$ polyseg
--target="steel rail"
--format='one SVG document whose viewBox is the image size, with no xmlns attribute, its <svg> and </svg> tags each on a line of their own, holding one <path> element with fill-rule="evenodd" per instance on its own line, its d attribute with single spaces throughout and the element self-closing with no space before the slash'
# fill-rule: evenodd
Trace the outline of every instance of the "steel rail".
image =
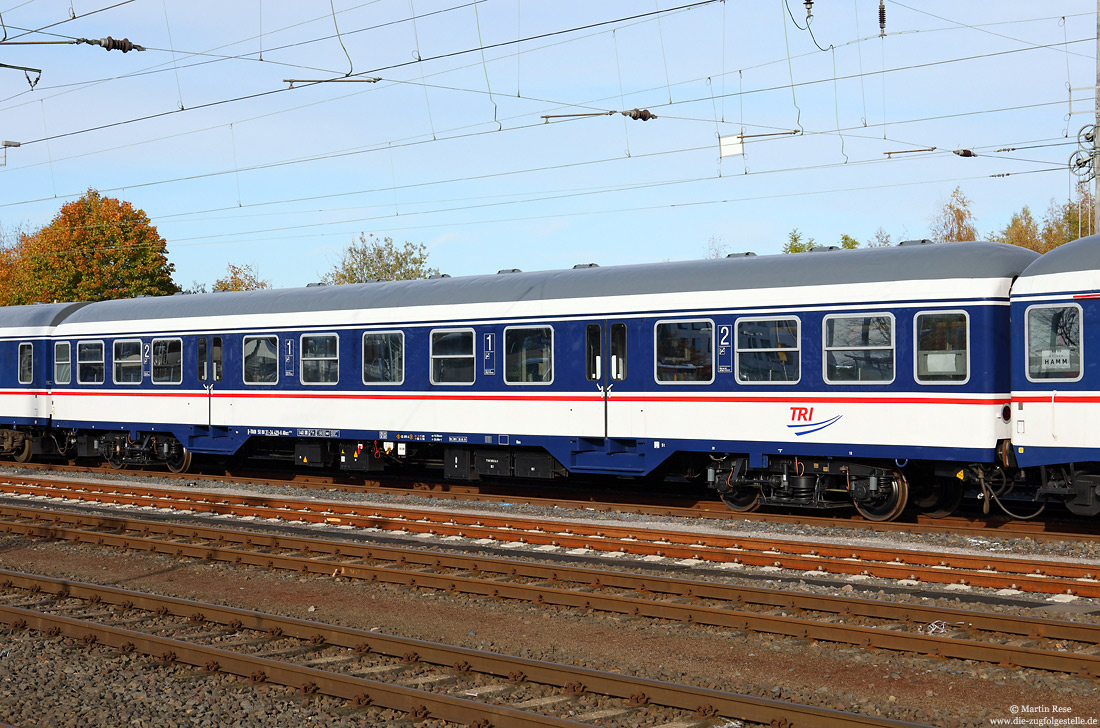
<svg viewBox="0 0 1100 728">
<path fill-rule="evenodd" d="M 167 614 L 254 630 L 278 630 L 280 635 L 404 659 L 414 655 L 417 661 L 507 678 L 521 677 L 526 681 L 575 690 L 578 680 L 585 691 L 627 700 L 636 705 L 655 705 L 706 714 L 712 713 L 762 723 L 767 723 L 785 718 L 793 725 L 805 725 L 868 726 L 905 726 L 913 724 L 795 703 L 637 677 L 395 636 L 349 627 L 87 583 L 0 570 L 0 580 L 13 586 L 119 606 L 127 604 L 146 611 L 162 610 Z"/>
<path fill-rule="evenodd" d="M 980 518 L 957 516 L 936 519 L 923 515 L 905 516 L 894 522 L 873 522 L 856 515 L 837 513 L 818 517 L 809 513 L 787 514 L 762 512 L 747 514 L 732 511 L 718 500 L 699 500 L 692 506 L 674 505 L 675 497 L 639 498 L 635 495 L 624 495 L 619 499 L 609 492 L 589 493 L 572 488 L 555 497 L 531 496 L 521 492 L 489 493 L 484 486 L 397 479 L 360 481 L 353 484 L 338 475 L 292 473 L 284 476 L 269 472 L 265 478 L 203 473 L 174 473 L 157 471 L 126 471 L 127 476 L 194 481 L 200 479 L 231 484 L 278 485 L 349 492 L 420 496 L 448 500 L 484 502 L 514 502 L 518 499 L 534 505 L 657 516 L 711 519 L 738 522 L 768 522 L 817 527 L 841 528 L 867 531 L 929 533 L 1054 541 L 1100 542 L 1100 535 L 1086 522 L 1052 524 L 1040 521 L 1020 521 L 997 515 Z M 101 467 L 74 466 L 40 463 L 26 463 L 15 467 L 55 472 L 107 474 L 118 474 L 117 470 Z"/>
<path fill-rule="evenodd" d="M 1100 564 L 1087 565 L 1036 559 L 981 556 L 750 537 L 739 537 L 606 525 L 590 525 L 531 518 L 461 514 L 294 499 L 200 493 L 141 486 L 90 484 L 45 485 L 38 483 L 0 483 L 0 492 L 173 509 L 424 533 L 442 536 L 448 535 L 597 550 L 834 573 L 863 574 L 936 583 L 960 583 L 997 588 L 1009 587 L 1045 593 L 1073 593 L 1083 596 L 1100 596 Z M 1075 580 L 1069 583 L 1051 578 Z"/>
<path fill-rule="evenodd" d="M 99 517 L 3 507 L 0 516 L 17 511 L 57 523 L 100 524 L 110 528 L 142 531 L 143 536 L 127 536 L 120 533 L 0 520 L 0 530 L 46 538 L 57 538 L 223 562 L 311 573 L 532 602 L 542 605 L 556 605 L 812 639 L 1087 675 L 1100 675 L 1100 656 L 921 634 L 792 617 L 768 615 L 722 607 L 691 605 L 462 576 L 398 570 L 388 566 L 370 566 L 363 559 L 379 560 L 402 566 L 444 568 L 561 583 L 561 576 L 586 571 L 575 567 L 560 567 L 481 557 L 453 556 L 428 552 L 206 527 L 185 526 L 113 517 Z M 669 579 L 587 570 L 589 586 L 630 589 L 643 594 L 668 588 Z M 257 548 L 319 553 L 355 561 L 335 561 L 225 547 L 230 542 Z M 691 581 L 687 596 L 716 599 L 723 586 Z M 155 533 L 178 539 L 200 539 L 217 543 L 194 544 L 148 537 Z M 907 605 L 893 604 L 894 611 L 904 616 Z"/>
<path fill-rule="evenodd" d="M 0 604 L 0 620 L 10 625 L 24 625 L 41 632 L 52 632 L 93 644 L 99 644 L 159 657 L 166 662 L 179 662 L 199 666 L 217 665 L 217 671 L 261 681 L 296 687 L 306 692 L 312 682 L 318 692 L 355 701 L 362 705 L 372 705 L 474 726 L 486 726 L 485 719 L 490 716 L 493 728 L 536 726 L 551 728 L 579 728 L 585 724 L 505 707 L 366 679 L 150 634 L 85 620 Z"/>
</svg>

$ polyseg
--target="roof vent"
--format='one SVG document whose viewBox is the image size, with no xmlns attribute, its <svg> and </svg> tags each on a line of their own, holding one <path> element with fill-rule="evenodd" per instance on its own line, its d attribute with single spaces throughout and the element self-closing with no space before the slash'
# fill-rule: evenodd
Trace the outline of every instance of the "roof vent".
<svg viewBox="0 0 1100 728">
<path fill-rule="evenodd" d="M 831 245 L 827 246 L 815 246 L 810 248 L 809 252 L 825 252 L 838 250 L 842 249 L 838 246 Z"/>
<path fill-rule="evenodd" d="M 498 275 L 502 274 L 521 273 L 522 271 L 516 268 L 510 269 L 502 269 L 497 272 Z"/>
<path fill-rule="evenodd" d="M 573 266 L 573 270 L 582 269 L 597 268 L 600 266 L 595 263 L 589 263 L 585 264 L 577 264 Z"/>
<path fill-rule="evenodd" d="M 914 239 L 912 240 L 903 240 L 898 243 L 899 246 L 910 245 L 916 245 L 933 244 L 933 241 L 929 239 Z"/>
<path fill-rule="evenodd" d="M 324 282 L 311 282 L 306 285 L 307 288 L 312 287 L 322 287 L 328 285 Z"/>
<path fill-rule="evenodd" d="M 427 278 L 432 279 L 442 279 L 452 277 L 448 274 L 442 273 L 438 273 L 432 275 Z"/>
<path fill-rule="evenodd" d="M 747 251 L 746 252 L 732 253 L 727 254 L 725 258 L 755 257 L 757 255 L 755 252 Z"/>
</svg>

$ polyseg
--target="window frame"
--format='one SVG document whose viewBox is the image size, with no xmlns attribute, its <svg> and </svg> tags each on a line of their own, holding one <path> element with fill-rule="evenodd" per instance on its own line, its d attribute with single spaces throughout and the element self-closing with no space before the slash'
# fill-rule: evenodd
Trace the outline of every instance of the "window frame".
<svg viewBox="0 0 1100 728">
<path fill-rule="evenodd" d="M 399 386 L 403 384 L 405 379 L 406 361 L 405 332 L 401 330 L 395 329 L 387 330 L 372 330 L 363 332 L 360 343 L 360 352 L 363 357 L 360 369 L 362 383 L 366 386 Z M 398 334 L 399 338 L 401 350 L 401 365 L 400 378 L 398 381 L 380 382 L 372 381 L 368 382 L 365 378 L 365 368 L 366 362 L 364 352 L 365 344 L 365 340 L 368 335 L 387 335 Z"/>
<path fill-rule="evenodd" d="M 461 327 L 457 328 L 441 328 L 429 330 L 429 380 L 432 385 L 441 386 L 471 386 L 475 384 L 477 379 L 478 362 L 476 342 L 477 338 L 475 330 L 469 327 Z M 434 364 L 437 357 L 434 353 L 434 339 L 436 333 L 469 333 L 471 337 L 471 354 L 467 357 L 467 355 L 439 355 L 439 358 L 457 359 L 462 358 L 471 358 L 472 362 L 473 379 L 468 382 L 435 382 L 435 369 Z"/>
<path fill-rule="evenodd" d="M 1064 383 L 1080 382 L 1084 376 L 1085 367 L 1084 312 L 1080 304 L 1070 301 L 1059 302 L 1055 301 L 1031 304 L 1025 308 L 1023 319 L 1024 337 L 1023 357 L 1024 355 L 1023 369 L 1027 381 L 1040 384 L 1053 382 Z M 1080 331 L 1079 355 L 1080 363 L 1078 375 L 1074 378 L 1066 377 L 1053 377 L 1033 378 L 1030 369 L 1030 328 L 1028 324 L 1030 312 L 1036 308 L 1077 308 Z"/>
<path fill-rule="evenodd" d="M 887 311 L 873 311 L 871 312 L 854 312 L 830 314 L 825 315 L 822 320 L 822 378 L 824 383 L 831 386 L 882 386 L 889 385 L 895 382 L 897 378 L 897 322 L 894 314 Z M 828 378 L 828 355 L 830 351 L 846 351 L 869 350 L 883 351 L 888 349 L 891 353 L 891 365 L 892 375 L 890 380 L 832 380 Z M 827 347 L 828 321 L 832 319 L 845 318 L 876 318 L 879 317 L 889 317 L 891 324 L 891 343 L 890 347 L 874 346 Z"/>
<path fill-rule="evenodd" d="M 781 316 L 776 316 L 750 316 L 734 318 L 733 326 L 734 376 L 737 384 L 746 386 L 777 385 L 787 386 L 800 384 L 803 371 L 801 359 L 802 347 L 802 321 L 797 315 Z M 738 335 L 739 327 L 742 322 L 769 321 L 788 321 L 793 319 L 796 323 L 796 339 L 797 347 L 793 349 L 748 349 L 744 351 L 769 352 L 796 352 L 798 359 L 798 378 L 794 380 L 771 380 L 765 381 L 743 380 L 740 375 L 740 362 L 741 350 L 738 345 Z"/>
<path fill-rule="evenodd" d="M 69 385 L 72 381 L 72 351 L 71 342 L 67 341 L 55 341 L 53 348 L 53 385 Z M 67 358 L 65 362 L 69 367 L 69 375 L 64 382 L 57 377 L 57 367 L 58 363 L 57 352 L 59 346 L 64 346 L 67 353 Z"/>
<path fill-rule="evenodd" d="M 120 338 L 112 341 L 112 383 L 116 385 L 129 386 L 140 385 L 144 378 L 143 340 L 134 338 Z M 138 345 L 138 358 L 137 362 L 139 374 L 137 382 L 129 382 L 119 381 L 117 377 L 120 363 L 117 354 L 117 348 L 119 344 L 133 343 L 135 341 Z M 133 361 L 123 361 L 122 366 L 133 365 Z"/>
<path fill-rule="evenodd" d="M 549 324 L 517 325 L 505 326 L 503 333 L 501 351 L 501 365 L 504 383 L 509 386 L 547 386 L 553 384 L 556 372 L 555 367 L 555 336 L 554 327 Z M 514 330 L 530 330 L 533 329 L 550 329 L 550 379 L 543 381 L 512 381 L 507 378 L 507 340 L 508 332 Z"/>
<path fill-rule="evenodd" d="M 674 385 L 682 386 L 687 385 L 707 386 L 712 384 L 716 381 L 717 327 L 713 319 L 706 317 L 700 318 L 690 318 L 660 319 L 655 322 L 653 328 L 653 376 L 656 383 L 663 386 Z M 661 325 L 666 324 L 705 323 L 709 323 L 711 330 L 710 338 L 711 348 L 711 375 L 709 380 L 687 380 L 683 381 L 669 380 L 660 380 L 658 373 L 658 330 Z"/>
<path fill-rule="evenodd" d="M 183 372 L 184 366 L 183 341 L 181 337 L 160 337 L 151 339 L 150 348 L 150 380 L 152 384 L 160 386 L 173 385 L 178 385 L 182 384 Z M 179 379 L 175 381 L 157 381 L 156 374 L 155 349 L 158 342 L 171 342 L 173 341 L 179 342 L 180 350 Z"/>
<path fill-rule="evenodd" d="M 280 367 L 278 366 L 280 347 L 279 335 L 275 334 L 253 334 L 251 335 L 242 335 L 241 342 L 241 381 L 246 386 L 275 386 L 279 384 L 281 378 Z M 248 381 L 246 375 L 246 369 L 247 359 L 244 350 L 249 340 L 254 339 L 267 339 L 270 338 L 275 339 L 276 365 L 275 370 L 275 380 L 271 382 L 259 381 Z"/>
<path fill-rule="evenodd" d="M 34 348 L 32 342 L 19 342 L 17 350 L 17 380 L 20 385 L 29 385 L 33 384 L 34 378 Z M 23 375 L 23 352 L 25 346 L 29 349 L 30 364 L 29 368 L 30 372 L 30 378 L 24 382 Z"/>
<path fill-rule="evenodd" d="M 299 359 L 298 363 L 299 377 L 299 383 L 305 386 L 338 386 L 340 382 L 340 337 L 338 332 L 323 332 L 315 333 L 302 333 L 299 337 Z M 306 337 L 315 338 L 331 337 L 336 339 L 336 354 L 334 358 L 326 357 L 308 357 L 308 361 L 336 361 L 336 381 L 306 381 L 304 377 L 306 357 L 303 342 Z"/>
<path fill-rule="evenodd" d="M 105 341 L 101 339 L 97 340 L 77 340 L 77 383 L 83 385 L 101 385 L 105 383 L 106 353 Z M 96 364 L 97 363 L 103 367 L 102 379 L 98 382 L 94 381 L 86 381 L 80 378 L 80 363 Z M 82 362 L 79 357 L 81 344 L 98 344 L 101 350 L 100 359 L 93 361 Z"/>
<path fill-rule="evenodd" d="M 944 310 L 920 310 L 913 313 L 913 376 L 916 383 L 923 386 L 956 386 L 968 384 L 971 377 L 971 364 L 972 332 L 970 315 L 968 311 L 961 309 L 948 309 Z M 938 314 L 961 314 L 965 317 L 966 333 L 966 377 L 961 380 L 921 380 L 919 373 L 919 339 L 920 329 L 918 320 L 921 315 L 936 315 Z"/>
<path fill-rule="evenodd" d="M 614 382 L 626 381 L 627 371 L 628 329 L 625 322 L 618 321 L 611 323 L 608 327 L 608 361 L 610 369 L 609 374 L 609 381 Z M 621 351 L 618 351 L 616 331 L 621 331 Z"/>
</svg>

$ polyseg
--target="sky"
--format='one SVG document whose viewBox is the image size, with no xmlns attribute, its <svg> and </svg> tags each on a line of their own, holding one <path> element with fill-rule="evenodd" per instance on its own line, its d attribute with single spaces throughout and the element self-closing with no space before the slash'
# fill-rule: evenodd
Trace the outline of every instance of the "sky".
<svg viewBox="0 0 1100 728">
<path fill-rule="evenodd" d="M 30 72 L 0 67 L 0 140 L 17 141 L 0 170 L 0 223 L 7 232 L 47 225 L 62 205 L 92 188 L 142 208 L 166 240 L 178 285 L 211 284 L 231 265 L 249 265 L 276 287 L 300 287 L 320 279 L 363 232 L 428 246 L 429 264 L 452 276 L 493 273 L 500 269 L 547 270 L 594 262 L 602 266 L 703 258 L 713 251 L 778 254 L 793 229 L 821 244 L 836 244 L 846 234 L 866 243 L 881 228 L 893 241 L 929 237 L 932 218 L 958 186 L 970 200 L 982 236 L 998 230 L 1025 204 L 1040 218 L 1051 203 L 1069 200 L 1076 181 L 1067 164 L 1082 128 L 1095 122 L 1096 5 L 1082 0 L 1036 2 L 886 2 L 885 35 L 880 33 L 878 0 L 814 2 L 809 26 L 803 0 L 552 0 L 333 0 L 326 2 L 252 0 L 0 0 L 0 64 L 41 69 Z M 13 42 L 126 37 L 147 50 L 124 53 L 85 44 L 12 45 Z M 743 155 L 720 156 L 720 142 L 741 136 Z M 619 112 L 645 108 L 657 118 L 634 120 Z"/>
</svg>

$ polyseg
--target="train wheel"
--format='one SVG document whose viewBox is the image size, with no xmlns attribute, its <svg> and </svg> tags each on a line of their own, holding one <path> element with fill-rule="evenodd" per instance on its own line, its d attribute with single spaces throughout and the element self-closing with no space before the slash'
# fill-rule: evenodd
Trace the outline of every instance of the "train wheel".
<svg viewBox="0 0 1100 728">
<path fill-rule="evenodd" d="M 886 491 L 873 499 L 854 502 L 857 511 L 868 520 L 882 522 L 894 520 L 901 514 L 908 502 L 909 488 L 904 474 L 899 471 L 894 471 L 891 479 L 879 485 L 880 490 Z"/>
<path fill-rule="evenodd" d="M 963 495 L 962 483 L 955 478 L 943 477 L 938 477 L 933 480 L 930 492 L 918 501 L 913 502 L 920 509 L 921 513 L 932 518 L 943 518 L 953 513 L 960 505 Z"/>
<path fill-rule="evenodd" d="M 183 473 L 189 470 L 192 460 L 192 454 L 185 448 L 180 447 L 180 452 L 176 455 L 167 459 L 165 463 L 169 471 L 176 473 Z"/>
<path fill-rule="evenodd" d="M 30 461 L 32 457 L 32 441 L 29 437 L 24 439 L 22 447 L 17 449 L 13 455 L 13 459 L 17 462 L 22 463 L 26 463 Z"/>
<path fill-rule="evenodd" d="M 120 470 L 124 468 L 124 463 L 121 454 L 116 452 L 105 459 L 109 467 L 115 470 Z"/>
<path fill-rule="evenodd" d="M 742 513 L 749 513 L 757 510 L 760 506 L 760 493 L 758 489 L 749 487 L 739 487 L 732 489 L 721 496 L 722 500 L 731 510 Z"/>
</svg>

